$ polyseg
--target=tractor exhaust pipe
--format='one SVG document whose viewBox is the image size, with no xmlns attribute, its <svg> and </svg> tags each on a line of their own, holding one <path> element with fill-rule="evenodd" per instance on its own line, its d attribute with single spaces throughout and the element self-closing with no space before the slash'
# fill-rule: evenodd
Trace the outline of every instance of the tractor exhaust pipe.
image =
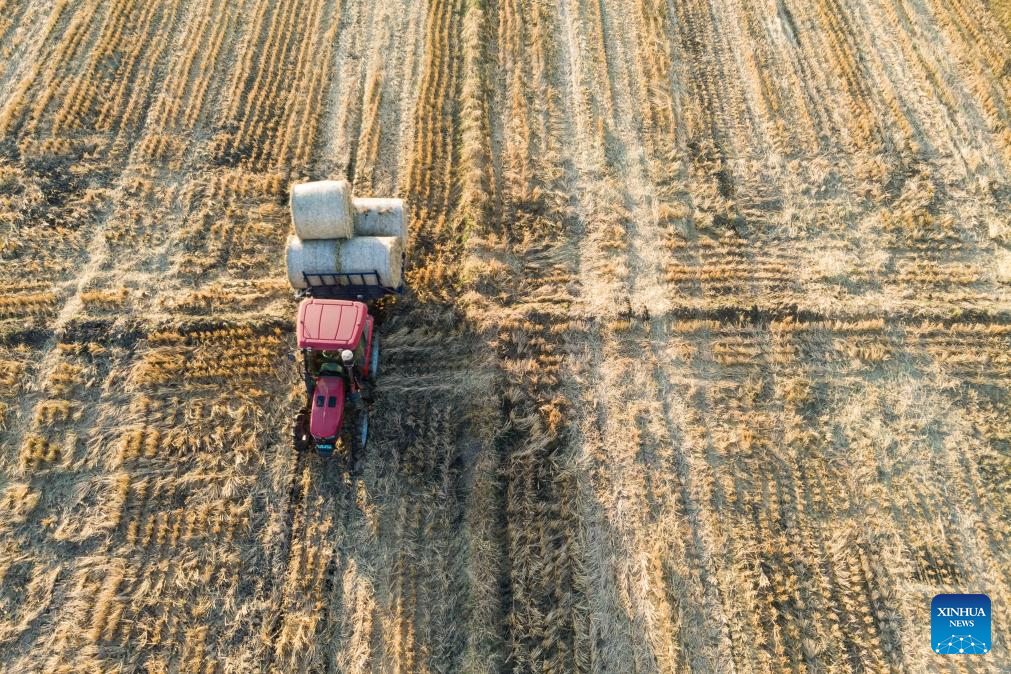
<svg viewBox="0 0 1011 674">
<path fill-rule="evenodd" d="M 353 389 L 357 389 L 358 383 L 353 363 L 354 359 L 354 355 L 352 351 L 347 349 L 341 350 L 341 359 L 345 368 L 345 370 L 350 381 L 353 385 Z"/>
</svg>

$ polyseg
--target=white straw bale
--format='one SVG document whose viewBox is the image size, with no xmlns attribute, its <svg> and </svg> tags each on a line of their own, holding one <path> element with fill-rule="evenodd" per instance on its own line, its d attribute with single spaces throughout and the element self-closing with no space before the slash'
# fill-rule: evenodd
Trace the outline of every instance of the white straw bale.
<svg viewBox="0 0 1011 674">
<path fill-rule="evenodd" d="M 402 199 L 372 198 L 354 198 L 353 203 L 355 212 L 354 229 L 355 236 L 396 237 L 400 239 L 402 247 L 406 247 L 408 242 L 408 220 L 404 203 Z"/>
<path fill-rule="evenodd" d="M 343 239 L 350 238 L 354 233 L 354 208 L 352 204 L 350 184 L 346 180 L 336 181 L 329 180 L 297 184 L 292 186 L 289 203 L 292 220 L 296 234 L 303 240 Z"/>
<path fill-rule="evenodd" d="M 296 289 L 303 289 L 307 287 L 302 272 L 315 273 L 337 273 L 339 269 L 339 251 L 341 247 L 341 242 L 337 240 L 316 240 L 304 241 L 295 236 L 289 236 L 286 251 L 286 259 L 288 279 L 292 287 Z"/>
<path fill-rule="evenodd" d="M 339 255 L 340 268 L 343 273 L 378 271 L 381 285 L 397 288 L 401 286 L 402 262 L 402 250 L 400 239 L 396 237 L 356 237 L 345 242 L 340 246 Z"/>
</svg>

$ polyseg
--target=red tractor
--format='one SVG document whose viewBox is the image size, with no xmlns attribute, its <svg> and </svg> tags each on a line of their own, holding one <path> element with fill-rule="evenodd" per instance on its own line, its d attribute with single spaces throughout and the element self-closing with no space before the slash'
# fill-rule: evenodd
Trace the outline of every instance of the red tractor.
<svg viewBox="0 0 1011 674">
<path fill-rule="evenodd" d="M 378 272 L 305 274 L 307 288 L 300 293 L 303 298 L 299 306 L 297 324 L 297 345 L 302 354 L 303 371 L 308 403 L 296 416 L 293 429 L 293 443 L 298 451 L 313 450 L 327 458 L 339 447 L 351 450 L 352 456 L 360 456 L 368 440 L 369 424 L 368 409 L 372 385 L 378 374 L 380 352 L 374 317 L 369 312 L 368 302 L 389 294 L 399 294 L 403 290 L 380 286 Z"/>
</svg>

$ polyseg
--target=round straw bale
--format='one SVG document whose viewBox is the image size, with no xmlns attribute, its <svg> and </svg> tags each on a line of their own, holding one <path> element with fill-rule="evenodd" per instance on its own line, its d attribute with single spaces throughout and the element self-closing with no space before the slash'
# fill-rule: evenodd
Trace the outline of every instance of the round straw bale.
<svg viewBox="0 0 1011 674">
<path fill-rule="evenodd" d="M 341 272 L 378 272 L 381 285 L 397 288 L 401 286 L 402 260 L 402 248 L 398 237 L 356 237 L 343 243 L 338 251 Z"/>
<path fill-rule="evenodd" d="M 289 236 L 286 251 L 286 261 L 288 278 L 292 287 L 296 289 L 305 289 L 307 285 L 303 276 L 303 272 L 314 273 L 335 273 L 339 271 L 338 260 L 341 242 L 337 240 L 316 240 L 304 241 L 295 236 Z"/>
<path fill-rule="evenodd" d="M 400 239 L 402 247 L 406 247 L 408 240 L 408 221 L 403 200 L 399 199 L 371 198 L 354 198 L 353 202 L 355 213 L 354 228 L 355 236 L 396 237 Z"/>
<path fill-rule="evenodd" d="M 354 209 L 352 205 L 350 184 L 346 181 L 333 181 L 327 180 L 292 185 L 289 203 L 295 233 L 303 240 L 339 239 L 350 238 L 354 232 Z"/>
</svg>

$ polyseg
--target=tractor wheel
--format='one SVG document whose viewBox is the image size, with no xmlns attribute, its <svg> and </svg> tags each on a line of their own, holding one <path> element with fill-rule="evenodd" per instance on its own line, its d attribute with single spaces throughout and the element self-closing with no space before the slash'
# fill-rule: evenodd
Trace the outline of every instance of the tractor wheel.
<svg viewBox="0 0 1011 674">
<path fill-rule="evenodd" d="M 355 413 L 354 424 L 352 428 L 352 461 L 360 460 L 363 455 L 367 445 L 369 430 L 369 416 L 367 410 L 363 409 Z"/>
<path fill-rule="evenodd" d="M 293 444 L 297 452 L 303 452 L 309 450 L 311 443 L 311 436 L 309 430 L 309 421 L 307 412 L 303 408 L 296 416 L 293 425 L 292 434 Z"/>
<path fill-rule="evenodd" d="M 373 382 L 377 379 L 379 370 L 380 352 L 379 338 L 377 334 L 373 334 L 372 343 L 368 373 L 368 379 Z"/>
</svg>

